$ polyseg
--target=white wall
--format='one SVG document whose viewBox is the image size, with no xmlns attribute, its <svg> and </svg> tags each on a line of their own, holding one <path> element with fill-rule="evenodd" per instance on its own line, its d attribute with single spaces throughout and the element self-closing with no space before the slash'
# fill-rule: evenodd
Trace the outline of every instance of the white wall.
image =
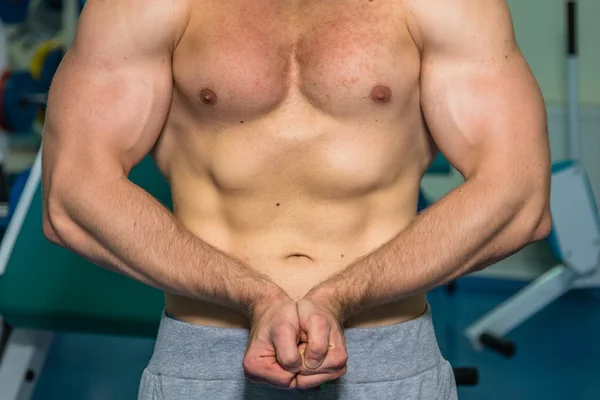
<svg viewBox="0 0 600 400">
<path fill-rule="evenodd" d="M 542 89 L 546 102 L 551 105 L 560 105 L 566 102 L 567 97 L 566 76 L 566 0 L 508 0 L 513 18 L 517 40 L 531 67 Z M 600 38 L 600 0 L 578 0 L 578 34 L 580 65 L 580 103 L 596 107 L 600 106 L 600 46 L 597 42 Z"/>
</svg>

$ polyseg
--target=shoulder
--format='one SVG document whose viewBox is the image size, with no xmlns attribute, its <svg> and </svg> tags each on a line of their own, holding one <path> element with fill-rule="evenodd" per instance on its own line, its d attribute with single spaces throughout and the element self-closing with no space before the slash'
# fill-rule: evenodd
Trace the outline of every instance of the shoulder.
<svg viewBox="0 0 600 400">
<path fill-rule="evenodd" d="M 113 37 L 124 41 L 132 40 L 143 46 L 146 43 L 169 43 L 173 49 L 185 31 L 190 15 L 191 0 L 87 0 L 81 14 L 78 26 L 78 35 L 86 34 L 97 37 L 99 41 L 108 42 L 104 39 Z"/>
<path fill-rule="evenodd" d="M 418 44 L 422 50 L 456 46 L 467 47 L 471 44 L 477 45 L 498 40 L 506 40 L 513 37 L 513 29 L 511 16 L 506 0 L 407 0 L 406 3 L 409 25 Z"/>
</svg>

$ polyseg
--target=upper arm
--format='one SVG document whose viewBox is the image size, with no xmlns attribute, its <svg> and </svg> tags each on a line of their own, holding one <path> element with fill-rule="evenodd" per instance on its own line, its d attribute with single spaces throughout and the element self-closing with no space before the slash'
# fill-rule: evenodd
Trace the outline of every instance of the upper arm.
<svg viewBox="0 0 600 400">
<path fill-rule="evenodd" d="M 546 184 L 549 173 L 549 150 L 544 103 L 538 86 L 515 40 L 510 13 L 504 0 L 422 0 L 413 6 L 413 15 L 419 27 L 422 50 L 421 99 L 424 116 L 434 140 L 443 154 L 467 179 L 481 173 L 491 172 L 498 178 L 503 174 L 514 179 L 510 172 L 520 172 L 525 183 L 525 174 Z"/>
<path fill-rule="evenodd" d="M 52 173 L 73 176 L 78 173 L 89 175 L 90 171 L 114 175 L 125 174 L 149 152 L 160 134 L 170 106 L 172 85 L 171 54 L 186 23 L 186 16 L 180 1 L 159 0 L 150 2 L 143 0 L 89 0 L 81 15 L 76 36 L 57 72 L 50 88 L 44 133 L 43 155 L 44 183 L 48 186 Z"/>
</svg>

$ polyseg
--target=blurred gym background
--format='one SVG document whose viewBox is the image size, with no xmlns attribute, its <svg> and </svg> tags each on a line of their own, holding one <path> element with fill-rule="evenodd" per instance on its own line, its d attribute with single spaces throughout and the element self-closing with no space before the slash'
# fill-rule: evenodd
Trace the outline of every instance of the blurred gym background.
<svg viewBox="0 0 600 400">
<path fill-rule="evenodd" d="M 443 353 L 460 373 L 459 399 L 499 399 L 600 400 L 600 265 L 600 225 L 597 208 L 600 191 L 600 51 L 597 40 L 600 36 L 600 2 L 596 0 L 509 0 L 518 41 L 540 85 L 546 102 L 554 168 L 552 202 L 554 230 L 549 240 L 533 244 L 507 260 L 430 293 L 436 330 Z M 141 373 L 149 358 L 163 302 L 160 292 L 103 270 L 47 243 L 42 236 L 38 152 L 41 141 L 46 93 L 66 48 L 72 40 L 83 1 L 77 0 L 0 0 L 0 148 L 0 230 L 3 235 L 0 253 L 0 400 L 25 399 L 135 399 Z M 461 176 L 440 157 L 422 181 L 422 208 L 463 182 Z M 169 205 L 169 189 L 148 158 L 132 172 L 131 179 Z"/>
</svg>

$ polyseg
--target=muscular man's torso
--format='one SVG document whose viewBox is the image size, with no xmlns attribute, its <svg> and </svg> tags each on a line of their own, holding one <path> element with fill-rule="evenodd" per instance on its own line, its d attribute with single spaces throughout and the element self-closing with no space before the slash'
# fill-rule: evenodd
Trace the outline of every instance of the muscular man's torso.
<svg viewBox="0 0 600 400">
<path fill-rule="evenodd" d="M 329 1 L 267 0 L 222 2 L 202 0 L 193 5 L 189 21 L 173 55 L 173 102 L 162 134 L 154 150 L 156 162 L 171 184 L 175 214 L 189 229 L 206 242 L 237 257 L 271 278 L 294 299 L 300 299 L 311 287 L 393 238 L 414 218 L 420 181 L 435 151 L 422 116 L 419 91 L 420 53 L 411 27 L 409 10 L 404 1 L 373 0 Z M 245 327 L 248 323 L 244 316 L 224 307 L 167 294 L 167 310 L 171 315 L 194 323 L 227 327 Z M 425 294 L 361 313 L 349 320 L 347 326 L 371 326 L 398 322 L 415 317 L 424 311 Z"/>
</svg>

